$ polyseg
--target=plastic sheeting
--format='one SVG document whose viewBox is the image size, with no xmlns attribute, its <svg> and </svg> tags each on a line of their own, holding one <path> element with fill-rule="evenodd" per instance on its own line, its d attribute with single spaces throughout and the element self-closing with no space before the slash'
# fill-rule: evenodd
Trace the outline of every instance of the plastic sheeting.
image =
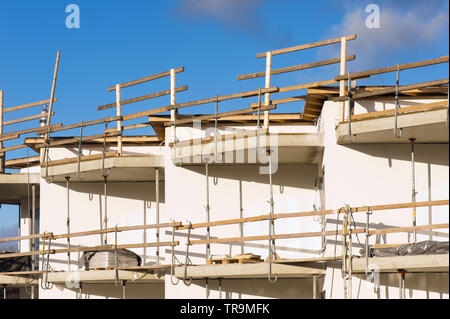
<svg viewBox="0 0 450 319">
<path fill-rule="evenodd" d="M 435 241 L 424 241 L 416 243 L 408 244 L 390 248 L 380 248 L 370 249 L 371 256 L 378 257 L 401 256 L 424 255 L 447 254 L 449 253 L 449 242 Z"/>
<path fill-rule="evenodd" d="M 85 269 L 90 269 L 115 268 L 115 251 L 113 250 L 111 251 L 100 251 L 84 252 L 82 256 L 79 261 L 79 267 L 85 267 Z M 125 249 L 118 249 L 117 252 L 118 267 L 126 267 L 141 266 L 141 257 L 135 253 L 129 250 Z"/>
<path fill-rule="evenodd" d="M 31 257 L 29 256 L 21 256 L 23 257 L 18 257 L 4 258 L 0 259 L 0 272 L 9 272 L 22 271 L 26 271 L 31 269 Z M 9 252 L 0 250 L 0 254 L 4 254 Z"/>
</svg>

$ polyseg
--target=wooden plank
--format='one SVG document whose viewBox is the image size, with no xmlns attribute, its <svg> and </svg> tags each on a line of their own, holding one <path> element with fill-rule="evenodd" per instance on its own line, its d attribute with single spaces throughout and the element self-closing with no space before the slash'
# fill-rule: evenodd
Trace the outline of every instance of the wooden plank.
<svg viewBox="0 0 450 319">
<path fill-rule="evenodd" d="M 206 240 L 193 240 L 189 241 L 189 245 L 195 245 L 211 243 L 225 243 L 240 242 L 255 241 L 268 240 L 269 237 L 266 235 L 262 235 L 258 236 L 236 237 L 225 238 L 221 238 Z M 294 233 L 290 234 L 281 234 L 271 235 L 273 240 L 287 239 L 308 238 L 313 237 L 342 235 L 343 231 L 341 230 L 331 230 L 333 231 L 317 232 Z M 364 228 L 360 228 L 358 229 L 351 229 L 352 234 L 366 233 Z"/>
<path fill-rule="evenodd" d="M 49 104 L 50 100 L 46 100 L 30 103 L 12 107 L 4 109 L 4 113 L 22 109 L 28 108 L 36 106 L 44 105 L 45 104 Z M 58 98 L 54 98 L 53 102 L 57 102 Z"/>
<path fill-rule="evenodd" d="M 281 93 L 298 90 L 321 86 L 325 85 L 329 85 L 338 83 L 339 82 L 333 79 L 331 80 L 327 80 L 309 83 L 284 87 L 279 88 L 279 91 L 276 93 Z"/>
<path fill-rule="evenodd" d="M 271 85 L 271 73 L 272 57 L 272 53 L 267 51 L 266 56 L 266 60 L 265 81 L 265 88 L 269 88 Z M 268 111 L 264 111 L 264 115 L 263 126 L 266 129 L 270 128 L 269 127 L 269 113 Z M 271 104 L 270 99 L 270 93 L 266 93 L 264 96 L 264 105 L 267 106 Z"/>
<path fill-rule="evenodd" d="M 73 157 L 75 158 L 67 158 L 58 160 L 48 161 L 47 165 L 50 167 L 51 166 L 61 165 L 78 162 L 78 157 Z M 103 158 L 103 153 L 99 153 L 99 154 L 80 156 L 80 162 L 84 162 L 85 161 L 101 159 Z M 117 152 L 115 151 L 110 151 L 105 153 L 105 158 L 108 158 L 116 156 Z M 41 162 L 41 167 L 45 167 L 45 162 Z"/>
<path fill-rule="evenodd" d="M 303 50 L 316 47 L 328 45 L 337 43 L 341 42 L 341 37 L 337 38 L 307 44 L 299 45 L 282 49 L 275 50 L 271 51 L 272 55 L 277 55 L 292 52 Z M 348 41 L 357 39 L 356 38 L 356 34 L 352 35 L 348 35 L 345 37 Z M 262 58 L 266 56 L 266 55 L 265 51 L 264 53 L 259 53 L 255 56 L 258 58 Z"/>
<path fill-rule="evenodd" d="M 77 123 L 69 125 L 64 126 L 60 126 L 53 128 L 50 129 L 50 132 L 55 132 L 67 130 L 75 128 L 91 126 L 104 123 L 108 123 L 121 120 L 123 118 L 119 117 L 115 116 L 116 117 L 108 117 L 100 119 Z"/>
<path fill-rule="evenodd" d="M 340 63 L 341 59 L 339 58 L 333 58 L 335 59 L 330 59 L 314 62 L 293 66 L 271 70 L 271 75 L 283 74 L 284 73 L 302 70 L 333 64 Z M 258 72 L 256 73 L 247 74 L 243 75 L 238 75 L 237 80 L 253 79 L 260 77 L 264 77 L 266 73 L 264 72 Z M 345 57 L 346 61 L 350 61 L 355 60 L 355 55 L 350 55 Z"/>
<path fill-rule="evenodd" d="M 6 121 L 2 124 L 5 126 L 6 125 L 10 125 L 19 123 L 23 122 L 37 119 L 41 118 L 41 114 L 35 114 L 37 115 L 30 116 L 23 118 L 16 119 L 14 120 Z M 52 115 L 54 115 L 54 112 L 52 112 Z"/>
<path fill-rule="evenodd" d="M 390 210 L 418 207 L 443 206 L 449 204 L 449 200 L 437 200 L 433 201 L 427 201 L 412 203 L 404 203 L 381 205 L 353 207 L 351 209 L 353 213 L 366 212 L 370 209 L 371 211 Z M 234 224 L 248 222 L 252 222 L 268 220 L 269 215 L 260 215 L 256 216 L 235 219 L 231 219 L 205 223 L 200 223 L 192 224 L 192 229 L 210 227 Z M 330 209 L 326 210 L 300 212 L 282 213 L 273 214 L 273 220 L 286 218 L 305 217 L 320 216 L 336 214 L 339 211 L 335 209 Z M 177 229 L 187 229 L 189 225 L 183 225 Z"/>
<path fill-rule="evenodd" d="M 417 62 L 399 65 L 399 70 L 403 70 L 420 67 L 432 65 L 449 62 L 449 55 L 443 56 L 439 58 L 426 60 Z M 389 67 L 376 69 L 365 71 L 353 73 L 350 74 L 351 79 L 356 79 L 373 75 L 392 72 L 397 72 L 397 65 Z M 340 75 L 335 77 L 336 80 L 346 80 L 348 75 Z"/>
<path fill-rule="evenodd" d="M 80 137 L 72 137 L 74 138 L 70 138 L 61 140 L 51 141 L 48 144 L 44 143 L 35 145 L 36 148 L 51 147 L 75 143 L 80 141 Z M 101 138 L 104 137 L 104 134 L 96 134 L 98 135 L 84 136 L 81 138 L 82 142 L 88 141 Z M 117 132 L 112 132 L 108 134 L 107 133 L 107 137 L 111 137 L 120 135 L 122 133 L 115 131 Z"/>
<path fill-rule="evenodd" d="M 23 130 L 11 132 L 1 135 L 0 134 L 0 138 L 2 137 L 6 137 L 13 136 L 17 134 L 20 136 L 20 135 L 37 132 L 41 132 L 43 133 L 49 128 L 45 126 L 42 127 L 40 127 Z M 59 124 L 54 124 L 50 126 L 50 129 L 60 127 L 62 127 L 62 123 L 57 123 Z"/>
<path fill-rule="evenodd" d="M 17 236 L 4 238 L 0 238 L 0 243 L 16 241 L 24 240 L 29 239 L 48 238 L 52 236 L 54 234 L 50 233 L 45 233 L 41 234 L 38 234 L 21 236 Z"/>
<path fill-rule="evenodd" d="M 16 159 L 8 160 L 5 162 L 5 166 L 8 168 L 21 167 L 26 167 L 28 163 L 29 164 L 33 165 L 35 164 L 39 164 L 40 160 L 40 156 L 35 156 L 31 157 L 21 158 Z"/>
<path fill-rule="evenodd" d="M 117 144 L 118 154 L 119 156 L 123 154 L 122 143 L 122 122 L 120 119 L 116 124 L 116 128 L 119 135 L 117 138 Z M 119 84 L 117 84 L 116 87 L 116 116 L 121 117 L 121 89 Z"/>
<path fill-rule="evenodd" d="M 58 239 L 78 237 L 94 235 L 101 234 L 110 233 L 114 233 L 116 230 L 115 226 L 111 228 L 109 228 L 98 230 L 93 230 L 89 231 L 77 232 L 66 234 L 52 235 L 52 239 Z M 172 222 L 170 223 L 151 224 L 145 225 L 129 226 L 125 226 L 117 227 L 118 232 L 138 230 L 151 229 L 164 228 L 176 226 L 180 226 L 182 222 L 176 222 L 174 223 Z"/>
<path fill-rule="evenodd" d="M 22 144 L 13 146 L 10 147 L 0 148 L 0 153 L 6 153 L 4 152 L 15 150 L 24 148 L 28 147 L 28 145 Z"/>
<path fill-rule="evenodd" d="M 294 102 L 303 101 L 306 99 L 306 95 L 301 95 L 303 96 L 297 96 L 286 98 L 271 100 L 272 105 L 282 104 L 287 103 Z M 258 106 L 258 103 L 252 103 L 251 102 L 250 107 L 254 107 L 253 108 Z"/>
<path fill-rule="evenodd" d="M 449 224 L 447 223 L 442 223 L 444 224 L 424 225 L 420 226 L 402 227 L 389 228 L 385 229 L 369 230 L 369 235 L 377 235 L 393 233 L 406 232 L 421 230 L 440 229 L 449 228 Z"/>
<path fill-rule="evenodd" d="M 15 135 L 4 136 L 0 136 L 0 142 L 1 142 L 5 141 L 19 138 L 20 136 L 19 134 L 15 134 Z M 1 148 L 1 144 L 0 146 Z"/>
<path fill-rule="evenodd" d="M 344 76 L 346 72 L 346 63 L 345 59 L 347 48 L 347 42 L 345 38 L 341 38 L 341 43 L 340 74 L 342 76 Z M 345 84 L 345 79 L 341 79 L 339 83 L 339 96 L 344 96 L 346 87 Z M 345 116 L 345 102 L 341 102 L 339 108 L 339 113 L 341 116 L 341 120 L 344 120 Z"/>
<path fill-rule="evenodd" d="M 17 276 L 24 276 L 35 275 L 39 275 L 43 273 L 43 271 L 37 270 L 33 271 L 23 271 L 5 272 L 0 272 L 0 275 Z"/>
<path fill-rule="evenodd" d="M 123 144 L 144 144 L 156 142 L 160 142 L 160 139 L 155 135 L 144 135 L 140 136 L 122 136 Z M 45 143 L 45 138 L 26 138 L 24 143 L 34 148 L 36 144 L 41 144 Z M 105 140 L 103 135 L 101 138 L 93 139 L 85 142 L 84 144 L 103 144 Z M 113 144 L 117 143 L 117 136 L 109 136 L 105 139 L 107 144 Z M 78 143 L 75 142 L 70 144 L 65 145 L 70 145 L 77 146 Z M 112 132 L 116 132 L 113 129 Z M 56 138 L 54 140 L 58 141 Z"/>
<path fill-rule="evenodd" d="M 449 223 L 444 224 L 426 225 L 421 226 L 403 227 L 399 227 L 375 230 L 369 230 L 369 235 L 376 235 L 392 233 L 407 232 L 421 230 L 436 229 L 449 228 Z M 189 245 L 209 244 L 214 243 L 225 243 L 240 242 L 255 241 L 268 240 L 269 236 L 265 235 L 259 236 L 236 237 L 226 238 L 221 238 L 206 240 L 195 240 L 189 241 Z M 317 232 L 294 233 L 292 234 L 279 234 L 271 236 L 272 240 L 289 239 L 306 238 L 324 236 L 326 237 L 331 236 L 342 235 L 344 231 L 340 230 L 331 230 L 333 231 Z M 357 228 L 348 230 L 352 234 L 358 234 L 367 232 L 365 228 Z"/>
<path fill-rule="evenodd" d="M 258 95 L 258 89 L 250 91 L 221 96 L 205 99 L 187 102 L 181 103 L 174 106 L 170 105 L 163 107 L 146 111 L 136 113 L 123 116 L 124 121 L 161 113 L 169 111 L 173 109 L 177 109 L 192 106 L 210 103 L 216 102 L 216 99 L 223 101 L 232 99 L 249 97 Z M 266 89 L 261 89 L 262 94 L 269 93 L 278 92 L 279 88 L 277 87 L 273 87 Z"/>
<path fill-rule="evenodd" d="M 169 90 L 165 90 L 158 92 L 149 94 L 142 96 L 129 99 L 121 101 L 121 105 L 125 105 L 154 98 L 163 96 L 168 95 L 172 92 Z M 109 104 L 104 105 L 97 107 L 98 111 L 116 107 L 116 103 L 111 103 Z M 188 90 L 188 86 L 183 86 L 175 89 L 176 92 L 179 92 Z"/>
<path fill-rule="evenodd" d="M 53 116 L 53 112 L 52 111 L 55 92 L 56 86 L 57 76 L 58 74 L 59 64 L 61 52 L 58 49 L 57 56 L 54 71 L 51 90 L 49 107 L 48 110 L 48 114 L 46 124 L 48 128 L 51 124 L 51 117 Z M 49 137 L 49 132 L 45 133 L 45 138 L 48 139 Z M 41 157 L 45 156 L 44 152 L 42 155 L 41 153 Z"/>
<path fill-rule="evenodd" d="M 201 120 L 213 119 L 217 116 L 215 114 L 204 114 L 206 115 L 193 116 L 195 117 L 177 120 L 176 119 L 176 124 L 179 125 Z M 219 113 L 218 112 L 217 117 L 219 118 L 227 116 L 239 115 L 257 112 L 257 108 L 247 108 L 249 109 L 244 109 L 233 111 Z M 265 106 L 261 107 L 260 110 L 263 111 L 276 109 L 276 105 L 271 104 L 273 105 Z M 175 121 L 172 121 L 164 123 L 165 126 L 170 126 L 174 125 Z"/>
<path fill-rule="evenodd" d="M 145 123 L 134 124 L 130 125 L 122 126 L 122 130 L 128 130 L 141 128 L 150 127 L 151 125 L 150 121 Z M 115 131 L 117 129 L 115 128 L 110 128 L 106 130 L 105 129 L 105 133 L 110 133 Z"/>
<path fill-rule="evenodd" d="M 397 114 L 404 114 L 412 112 L 416 112 L 425 110 L 436 109 L 445 109 L 449 103 L 446 101 L 437 102 L 425 104 L 421 104 L 417 105 L 398 108 Z M 355 121 L 367 119 L 372 119 L 382 117 L 390 116 L 394 115 L 395 111 L 394 109 L 389 109 L 391 110 L 386 110 L 366 113 L 364 114 L 358 114 L 351 117 L 352 121 Z"/>
<path fill-rule="evenodd" d="M 121 89 L 127 87 L 146 82 L 156 79 L 171 75 L 170 74 L 170 71 L 166 71 L 161 73 L 160 73 L 135 80 L 121 84 L 120 85 Z M 175 73 L 183 72 L 185 67 L 175 68 Z M 115 88 L 115 85 L 108 88 L 108 91 L 114 91 L 116 87 Z"/>
<path fill-rule="evenodd" d="M 53 249 L 41 251 L 34 251 L 19 253 L 4 254 L 0 254 L 0 259 L 16 257 L 31 256 L 35 255 L 48 254 L 48 253 L 53 254 L 66 253 L 71 252 L 71 253 L 75 252 L 98 251 L 112 251 L 116 249 L 127 249 L 134 248 L 151 247 L 172 246 L 176 246 L 180 244 L 177 240 L 173 242 L 147 243 L 145 244 L 125 244 L 114 246 L 116 245 L 102 245 L 90 247 L 79 247 L 60 249 Z"/>
<path fill-rule="evenodd" d="M 398 92 L 402 92 L 407 91 L 415 89 L 427 87 L 448 84 L 450 79 L 445 79 L 437 80 L 433 81 L 423 82 L 415 84 L 399 86 Z M 391 87 L 374 91 L 354 94 L 353 100 L 376 96 L 387 94 L 395 93 L 397 88 Z M 341 96 L 339 97 L 331 98 L 331 100 L 336 101 L 344 101 L 349 100 L 348 96 Z"/>
</svg>

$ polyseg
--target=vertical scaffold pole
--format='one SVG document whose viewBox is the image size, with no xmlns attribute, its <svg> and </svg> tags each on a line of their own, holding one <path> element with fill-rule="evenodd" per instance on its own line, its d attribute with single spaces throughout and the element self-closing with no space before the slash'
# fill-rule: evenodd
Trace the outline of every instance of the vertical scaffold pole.
<svg viewBox="0 0 450 319">
<path fill-rule="evenodd" d="M 206 186 L 206 204 L 205 208 L 207 217 L 207 223 L 211 222 L 210 221 L 210 206 L 209 187 L 209 166 L 207 162 L 205 166 Z M 210 243 L 207 243 L 206 248 L 206 260 L 210 259 Z M 207 230 L 207 240 L 210 240 L 210 228 L 208 225 Z"/>
<path fill-rule="evenodd" d="M 412 194 L 411 192 L 412 198 L 412 203 L 416 203 L 416 198 L 415 177 L 415 151 L 414 144 L 416 140 L 415 138 L 410 138 L 411 148 L 411 162 L 412 188 Z M 416 209 L 417 208 L 413 207 L 412 218 L 413 227 L 417 226 L 416 225 Z M 413 240 L 415 244 L 417 241 L 417 231 L 413 231 Z"/>
<path fill-rule="evenodd" d="M 160 183 L 159 168 L 155 168 L 155 181 L 156 185 L 155 186 L 156 206 L 156 224 L 159 225 L 160 221 Z M 159 245 L 160 240 L 160 227 L 156 228 L 156 241 Z M 160 261 L 160 246 L 158 245 L 156 250 L 157 262 L 159 265 Z"/>
<path fill-rule="evenodd" d="M 67 198 L 67 217 L 66 221 L 67 229 L 67 234 L 71 235 L 70 234 L 70 202 L 69 204 L 70 192 L 69 183 L 70 177 L 68 176 L 64 178 L 66 179 Z M 66 271 L 70 271 L 70 251 L 68 251 L 67 254 L 67 264 L 68 270 Z M 67 249 L 70 249 L 70 236 L 68 236 L 67 239 Z"/>
<path fill-rule="evenodd" d="M 31 235 L 34 235 L 35 233 L 36 210 L 36 185 L 32 183 L 32 209 L 31 230 Z M 31 299 L 35 299 L 35 285 L 31 285 Z M 31 268 L 33 272 L 35 269 L 35 255 L 32 255 L 31 259 L 32 263 L 32 264 Z M 36 239 L 32 239 L 31 244 L 31 251 L 35 251 L 36 250 L 35 245 Z"/>
<path fill-rule="evenodd" d="M 272 54 L 269 50 L 269 52 L 266 52 L 266 61 L 265 82 L 265 88 L 270 88 L 271 82 L 271 66 Z M 269 128 L 269 111 L 267 110 L 265 111 L 264 112 L 264 127 L 265 129 Z M 270 93 L 265 93 L 265 106 L 271 105 L 270 104 Z"/>
</svg>

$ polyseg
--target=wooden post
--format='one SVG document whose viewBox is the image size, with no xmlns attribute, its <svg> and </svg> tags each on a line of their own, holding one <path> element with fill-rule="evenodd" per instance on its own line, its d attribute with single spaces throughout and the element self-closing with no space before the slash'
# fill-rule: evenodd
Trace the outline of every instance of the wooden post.
<svg viewBox="0 0 450 319">
<path fill-rule="evenodd" d="M 175 91 L 175 69 L 171 69 L 170 72 L 170 102 L 171 106 L 174 106 L 176 104 Z M 174 109 L 170 111 L 170 115 L 171 119 L 172 122 L 176 121 L 177 110 L 175 109 Z M 177 124 L 174 124 L 173 135 L 173 139 L 174 143 L 176 139 L 175 133 L 176 135 L 176 130 L 175 125 Z"/>
<path fill-rule="evenodd" d="M 50 126 L 52 110 L 54 99 L 56 84 L 59 66 L 60 55 L 60 51 L 57 52 L 57 57 L 55 65 L 54 74 L 52 83 L 51 94 L 50 98 L 49 105 L 47 120 L 46 126 Z M 48 138 L 48 132 L 45 137 L 47 140 Z"/>
<path fill-rule="evenodd" d="M 116 116 L 121 116 L 121 89 L 120 84 L 116 84 Z M 122 155 L 122 135 L 119 135 L 117 140 L 118 146 L 118 154 L 119 156 Z M 122 132 L 122 126 L 121 122 L 123 121 L 118 120 L 117 123 L 117 130 L 118 132 Z"/>
<path fill-rule="evenodd" d="M 270 51 L 266 53 L 266 63 L 265 84 L 265 88 L 270 88 L 271 78 L 271 63 L 272 55 Z M 264 111 L 264 127 L 265 129 L 269 128 L 269 111 Z M 266 93 L 265 96 L 265 104 L 266 106 L 270 104 L 270 93 Z"/>
<path fill-rule="evenodd" d="M 59 66 L 60 55 L 60 51 L 58 51 L 55 66 L 52 84 L 51 93 L 47 118 L 46 125 L 49 129 L 50 126 L 53 106 L 55 91 L 57 78 Z M 42 149 L 40 150 L 41 162 L 44 162 L 46 154 L 46 149 Z M 47 131 L 45 135 L 45 141 L 47 141 L 49 137 L 49 131 Z"/>
<path fill-rule="evenodd" d="M 340 74 L 341 76 L 346 74 L 346 50 L 347 42 L 346 37 L 342 37 L 341 40 L 341 53 L 340 70 Z M 345 101 L 344 101 L 340 103 L 340 114 L 341 118 L 340 121 L 343 122 L 345 118 Z M 339 96 L 344 96 L 345 94 L 345 80 L 340 80 L 339 92 Z"/>
<path fill-rule="evenodd" d="M 3 98 L 3 90 L 0 90 L 0 135 L 4 134 L 3 133 L 3 115 L 4 111 Z M 5 157 L 5 153 L 0 153 L 0 173 L 4 173 L 4 167 Z M 3 143 L 0 139 L 0 149 L 3 148 Z"/>
</svg>

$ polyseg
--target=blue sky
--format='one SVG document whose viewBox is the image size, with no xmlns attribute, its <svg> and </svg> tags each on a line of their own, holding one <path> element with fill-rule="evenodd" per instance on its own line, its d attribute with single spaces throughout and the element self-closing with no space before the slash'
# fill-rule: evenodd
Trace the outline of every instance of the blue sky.
<svg viewBox="0 0 450 319">
<path fill-rule="evenodd" d="M 59 1 L 41 0 L 2 0 L 0 4 L 0 88 L 5 91 L 5 107 L 48 99 L 57 50 L 62 50 L 56 94 L 59 100 L 54 106 L 56 114 L 52 121 L 67 124 L 113 115 L 115 110 L 97 111 L 96 106 L 114 102 L 114 94 L 106 90 L 109 86 L 167 70 L 173 67 L 185 66 L 185 72 L 177 74 L 177 86 L 189 85 L 189 91 L 176 94 L 178 102 L 255 89 L 264 85 L 264 78 L 236 81 L 236 75 L 264 71 L 264 59 L 256 59 L 255 53 L 357 33 L 358 39 L 349 43 L 349 54 L 355 53 L 358 60 L 349 64 L 350 72 L 439 57 L 448 54 L 449 41 L 448 28 L 448 1 L 437 0 L 395 1 L 319 0 L 315 1 L 273 0 L 219 0 L 127 1 L 85 0 Z M 339 57 L 338 46 L 333 46 L 273 57 L 274 68 Z M 307 71 L 302 71 L 274 77 L 273 85 L 290 85 L 334 78 L 338 71 L 338 65 Z M 448 77 L 448 64 L 402 73 L 401 82 L 405 84 Z M 122 90 L 123 99 L 167 89 L 170 81 L 166 78 Z M 367 29 L 364 22 L 367 16 L 365 9 L 370 2 L 379 5 L 381 14 L 380 29 Z M 169 104 L 169 96 L 122 107 L 124 113 L 131 113 Z M 80 7 L 80 29 L 69 29 L 65 27 L 66 6 L 72 3 Z M 390 74 L 363 81 L 359 84 L 393 84 L 395 74 Z M 5 114 L 5 120 L 38 113 L 40 108 Z M 213 112 L 213 104 L 184 109 L 180 113 Z M 280 112 L 301 111 L 301 104 L 285 104 L 276 111 Z M 220 104 L 221 110 L 245 107 L 240 100 Z M 6 218 L 3 207 L 0 211 L 0 226 L 13 223 L 17 218 Z M 4 131 L 36 126 L 37 122 L 8 127 Z M 26 151 L 12 151 L 8 158 L 26 156 Z M 99 126 L 86 129 L 85 134 L 99 133 Z M 127 134 L 153 134 L 152 130 L 139 130 Z M 79 130 L 71 130 L 60 134 L 77 135 Z M 5 142 L 6 147 L 17 143 Z M 297 96 L 303 92 L 291 92 Z"/>
</svg>

